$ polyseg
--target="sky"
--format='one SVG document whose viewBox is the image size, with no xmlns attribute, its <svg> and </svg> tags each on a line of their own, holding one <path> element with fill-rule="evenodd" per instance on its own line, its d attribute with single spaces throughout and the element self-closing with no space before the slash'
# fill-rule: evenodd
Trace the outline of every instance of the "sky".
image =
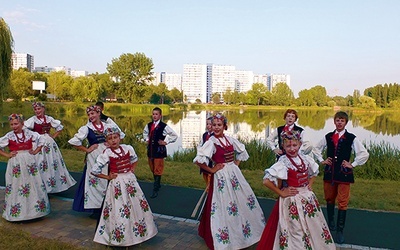
<svg viewBox="0 0 400 250">
<path fill-rule="evenodd" d="M 379 84 L 392 83 L 400 84 L 400 0 L 340 0 L 332 1 L 310 0 L 305 1 L 291 0 L 245 0 L 157 0 L 147 1 L 139 0 L 90 1 L 62 0 L 20 1 L 0 0 L 0 15 L 10 27 L 15 43 L 14 51 L 20 53 L 28 53 L 34 56 L 35 67 L 46 66 L 50 67 L 65 66 L 75 70 L 85 70 L 91 73 L 106 73 L 107 64 L 125 53 L 143 53 L 154 62 L 154 72 L 183 73 L 183 64 L 200 63 L 204 64 L 233 65 L 238 70 L 248 70 L 258 74 L 289 74 L 291 79 L 290 86 L 296 97 L 299 91 L 320 85 L 326 88 L 328 95 L 333 96 L 338 95 L 342 96 L 353 95 L 354 90 L 359 90 L 362 95 L 365 89 Z"/>
</svg>

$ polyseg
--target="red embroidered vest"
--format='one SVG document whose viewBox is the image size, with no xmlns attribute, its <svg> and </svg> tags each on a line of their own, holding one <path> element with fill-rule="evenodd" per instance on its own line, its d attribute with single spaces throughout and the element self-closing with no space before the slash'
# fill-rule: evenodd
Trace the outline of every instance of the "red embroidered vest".
<svg viewBox="0 0 400 250">
<path fill-rule="evenodd" d="M 127 154 L 124 155 L 120 157 L 110 157 L 110 164 L 109 162 L 110 172 L 113 173 L 126 173 L 132 170 L 133 163 L 132 165 L 130 162 L 130 155 L 128 151 Z"/>
<path fill-rule="evenodd" d="M 9 140 L 9 144 L 8 146 L 10 151 L 27 150 L 33 149 L 32 148 L 32 138 L 22 143 L 16 142 L 18 141 Z"/>
</svg>

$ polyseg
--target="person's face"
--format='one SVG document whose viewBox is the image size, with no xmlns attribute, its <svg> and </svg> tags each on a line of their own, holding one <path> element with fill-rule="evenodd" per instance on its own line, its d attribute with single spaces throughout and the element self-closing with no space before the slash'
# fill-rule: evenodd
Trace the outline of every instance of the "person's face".
<svg viewBox="0 0 400 250">
<path fill-rule="evenodd" d="M 96 122 L 100 121 L 100 113 L 93 110 L 89 112 L 88 115 L 90 121 L 92 122 Z"/>
<path fill-rule="evenodd" d="M 44 111 L 45 111 L 44 107 L 35 107 L 34 110 L 35 115 L 41 117 L 39 116 L 43 116 L 44 115 Z"/>
<path fill-rule="evenodd" d="M 334 121 L 335 126 L 337 131 L 340 132 L 344 130 L 346 125 L 347 124 L 346 119 L 342 118 L 336 118 Z"/>
<path fill-rule="evenodd" d="M 214 133 L 215 136 L 218 137 L 222 136 L 224 131 L 224 126 L 223 121 L 218 119 L 214 119 L 212 123 L 212 129 Z"/>
<path fill-rule="evenodd" d="M 103 107 L 96 105 L 96 107 L 100 108 L 101 112 L 104 110 Z"/>
<path fill-rule="evenodd" d="M 154 122 L 155 120 L 155 122 L 161 119 L 161 113 L 158 111 L 156 110 L 152 112 L 152 118 Z"/>
<path fill-rule="evenodd" d="M 23 122 L 20 122 L 20 121 L 16 119 L 12 119 L 10 122 L 10 126 L 12 130 L 16 133 L 21 133 L 22 131 L 23 126 Z"/>
<path fill-rule="evenodd" d="M 117 149 L 119 147 L 120 143 L 120 135 L 118 134 L 112 134 L 108 136 L 107 136 L 106 140 L 110 148 L 115 149 Z"/>
<path fill-rule="evenodd" d="M 207 131 L 211 133 L 212 131 L 212 124 L 211 120 L 207 120 L 206 127 Z"/>
<path fill-rule="evenodd" d="M 301 144 L 301 142 L 297 140 L 284 140 L 283 148 L 284 148 L 286 154 L 291 157 L 296 157 L 300 148 Z"/>
<path fill-rule="evenodd" d="M 290 126 L 295 123 L 296 119 L 296 115 L 292 113 L 288 113 L 285 118 L 285 120 L 286 124 Z"/>
</svg>

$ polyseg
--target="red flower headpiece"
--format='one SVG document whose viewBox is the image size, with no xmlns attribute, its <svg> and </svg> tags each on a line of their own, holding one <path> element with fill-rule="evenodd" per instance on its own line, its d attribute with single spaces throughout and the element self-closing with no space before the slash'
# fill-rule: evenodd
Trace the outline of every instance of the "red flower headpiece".
<svg viewBox="0 0 400 250">
<path fill-rule="evenodd" d="M 35 109 L 36 107 L 40 107 L 44 108 L 46 106 L 41 102 L 33 102 L 32 104 L 32 108 Z"/>
<path fill-rule="evenodd" d="M 115 127 L 111 127 L 107 128 L 104 132 L 104 134 L 106 137 L 113 134 L 120 134 L 121 132 L 119 128 Z"/>
<path fill-rule="evenodd" d="M 24 118 L 22 114 L 10 114 L 12 115 L 8 116 L 8 120 L 10 121 L 15 119 L 21 122 L 25 121 L 24 120 Z"/>
<path fill-rule="evenodd" d="M 99 113 L 100 111 L 101 113 L 101 108 L 95 105 L 94 105 L 87 107 L 86 110 L 87 113 L 92 112 L 90 111 L 95 111 Z"/>
</svg>

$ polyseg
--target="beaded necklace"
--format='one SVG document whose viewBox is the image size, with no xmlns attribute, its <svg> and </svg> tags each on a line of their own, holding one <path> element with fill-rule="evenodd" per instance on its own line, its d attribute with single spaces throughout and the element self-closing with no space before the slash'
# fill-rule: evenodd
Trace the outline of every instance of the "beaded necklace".
<svg viewBox="0 0 400 250">
<path fill-rule="evenodd" d="M 113 148 L 110 148 L 112 152 L 118 156 L 120 158 L 126 155 L 125 154 L 125 153 L 122 147 L 120 145 L 119 147 L 120 153 L 116 152 Z"/>
<path fill-rule="evenodd" d="M 291 159 L 293 158 L 288 156 L 288 158 L 292 164 L 299 172 L 304 172 L 306 170 L 306 166 L 303 160 L 300 156 L 298 156 L 301 162 L 300 164 L 295 163 L 293 159 Z"/>
<path fill-rule="evenodd" d="M 103 133 L 104 129 L 103 123 L 101 121 L 99 126 L 94 122 L 92 122 L 92 124 L 96 130 L 97 131 L 101 133 Z"/>
<path fill-rule="evenodd" d="M 15 135 L 18 143 L 24 143 L 26 138 L 23 130 L 22 133 L 22 137 L 20 137 L 22 138 L 18 137 L 18 134 L 14 132 Z"/>
</svg>

